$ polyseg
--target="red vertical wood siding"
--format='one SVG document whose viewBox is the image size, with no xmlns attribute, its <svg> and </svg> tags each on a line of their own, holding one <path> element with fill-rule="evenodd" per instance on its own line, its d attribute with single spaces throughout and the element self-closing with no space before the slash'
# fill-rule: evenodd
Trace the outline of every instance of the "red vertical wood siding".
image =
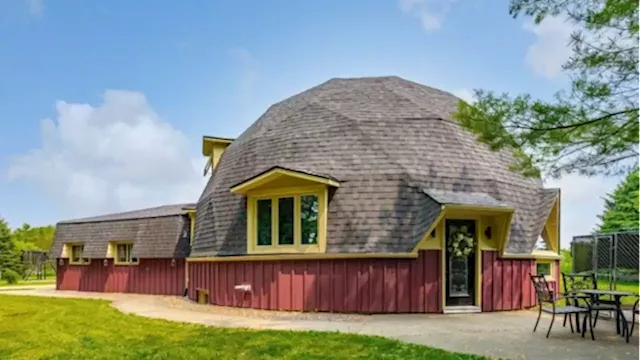
<svg viewBox="0 0 640 360">
<path fill-rule="evenodd" d="M 534 289 L 530 279 L 530 274 L 535 274 L 535 260 L 529 259 L 500 259 L 497 251 L 482 251 L 482 310 L 486 312 L 505 310 L 517 310 L 536 306 L 537 302 Z M 558 289 L 558 281 L 552 281 L 551 284 L 557 292 Z M 559 272 L 556 270 L 555 279 L 559 279 Z M 556 269 L 558 269 L 558 262 L 556 262 Z"/>
<path fill-rule="evenodd" d="M 66 259 L 64 265 L 57 265 L 57 290 L 64 290 L 106 292 L 115 292 L 166 295 L 182 295 L 185 287 L 185 259 L 177 259 L 174 267 L 171 266 L 171 259 L 141 259 L 140 264 L 131 266 L 115 266 L 112 259 L 108 260 L 108 265 L 104 266 L 103 259 L 95 259 L 88 265 L 69 265 Z"/>
<path fill-rule="evenodd" d="M 436 250 L 420 251 L 417 259 L 360 259 L 224 262 L 190 262 L 189 280 L 190 286 L 189 297 L 195 301 L 197 297 L 195 289 L 204 289 L 209 291 L 211 303 L 217 305 L 264 309 L 373 313 L 413 313 L 442 311 L 441 252 Z M 235 290 L 235 285 L 251 284 L 251 292 Z M 201 272 L 214 275 L 200 276 Z"/>
</svg>

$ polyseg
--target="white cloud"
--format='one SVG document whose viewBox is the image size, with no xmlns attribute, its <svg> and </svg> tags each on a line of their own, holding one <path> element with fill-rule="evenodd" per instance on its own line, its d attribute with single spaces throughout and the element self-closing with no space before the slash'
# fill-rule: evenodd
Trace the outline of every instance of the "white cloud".
<svg viewBox="0 0 640 360">
<path fill-rule="evenodd" d="M 188 141 L 182 133 L 160 118 L 151 107 L 143 94 L 129 91 L 107 90 L 104 95 L 104 102 L 98 106 L 60 101 L 56 102 L 57 120 L 46 119 L 42 121 L 42 147 L 13 158 L 9 168 L 9 177 L 14 180 L 23 179 L 37 184 L 58 203 L 64 215 L 70 217 L 86 216 L 178 202 L 195 202 L 203 189 L 204 183 L 200 166 L 205 164 L 190 153 Z"/>
<path fill-rule="evenodd" d="M 44 4 L 44 0 L 26 0 L 26 1 L 28 8 L 29 13 L 33 16 L 40 17 L 42 16 L 45 8 Z"/>
<path fill-rule="evenodd" d="M 606 194 L 612 192 L 621 180 L 621 177 L 585 177 L 577 175 L 567 175 L 560 179 L 547 181 L 545 187 L 557 187 L 561 188 L 561 244 L 563 248 L 568 248 L 573 236 L 583 235 L 591 233 L 599 222 L 597 216 L 601 214 L 604 208 L 604 198 Z"/>
<path fill-rule="evenodd" d="M 455 96 L 469 103 L 473 103 L 474 101 L 474 96 L 473 91 L 469 90 L 470 89 L 462 88 L 464 89 L 459 89 L 452 92 Z"/>
<path fill-rule="evenodd" d="M 531 32 L 536 35 L 536 39 L 534 43 L 529 46 L 527 52 L 525 59 L 526 63 L 530 66 L 536 75 L 543 76 L 552 79 L 558 77 L 562 70 L 562 66 L 570 57 L 572 53 L 572 49 L 569 44 L 571 35 L 575 29 L 574 25 L 566 21 L 561 17 L 546 17 L 538 26 L 529 21 L 523 25 L 524 29 Z"/>
<path fill-rule="evenodd" d="M 229 55 L 237 64 L 239 66 L 241 73 L 239 83 L 239 88 L 242 99 L 246 100 L 250 99 L 255 88 L 258 78 L 258 62 L 246 48 L 238 47 L 230 50 Z"/>
<path fill-rule="evenodd" d="M 419 19 L 423 28 L 428 31 L 440 29 L 445 18 L 450 9 L 451 4 L 457 0 L 399 0 L 400 7 L 403 12 Z"/>
</svg>

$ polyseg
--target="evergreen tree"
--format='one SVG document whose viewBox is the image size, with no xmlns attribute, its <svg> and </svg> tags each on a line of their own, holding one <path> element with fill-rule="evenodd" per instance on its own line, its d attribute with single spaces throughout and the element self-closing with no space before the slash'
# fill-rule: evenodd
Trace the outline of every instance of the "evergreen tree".
<svg viewBox="0 0 640 360">
<path fill-rule="evenodd" d="M 8 269 L 12 270 L 22 275 L 22 266 L 20 253 L 16 249 L 13 242 L 10 229 L 4 218 L 0 218 L 0 274 L 4 271 Z"/>
<path fill-rule="evenodd" d="M 625 178 L 612 193 L 608 194 L 605 199 L 605 211 L 598 217 L 602 222 L 599 227 L 598 232 L 614 232 L 628 230 L 638 230 L 639 224 L 639 185 L 640 187 L 638 167 L 636 167 L 629 172 Z"/>
</svg>

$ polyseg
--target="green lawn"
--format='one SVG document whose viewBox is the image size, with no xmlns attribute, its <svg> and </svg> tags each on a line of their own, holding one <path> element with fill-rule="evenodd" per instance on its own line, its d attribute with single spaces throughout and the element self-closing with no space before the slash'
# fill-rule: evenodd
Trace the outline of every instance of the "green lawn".
<svg viewBox="0 0 640 360">
<path fill-rule="evenodd" d="M 0 359 L 214 359 L 431 359 L 487 359 L 479 356 L 452 353 L 427 347 L 404 343 L 383 338 L 333 333 L 309 332 L 262 331 L 216 328 L 151 319 L 123 314 L 111 307 L 107 301 L 29 297 L 0 295 Z"/>
<path fill-rule="evenodd" d="M 621 291 L 625 291 L 635 293 L 639 292 L 639 283 L 634 283 L 616 282 L 616 290 Z M 633 305 L 637 299 L 636 297 L 622 297 L 622 305 Z M 609 282 L 606 280 L 598 280 L 598 289 L 609 289 Z"/>
<path fill-rule="evenodd" d="M 38 285 L 55 284 L 56 282 L 55 278 L 51 278 L 53 279 L 39 280 L 26 280 L 28 281 L 22 280 L 20 281 L 16 284 L 9 284 L 5 281 L 4 280 L 0 280 L 0 287 L 19 286 L 34 285 Z"/>
</svg>

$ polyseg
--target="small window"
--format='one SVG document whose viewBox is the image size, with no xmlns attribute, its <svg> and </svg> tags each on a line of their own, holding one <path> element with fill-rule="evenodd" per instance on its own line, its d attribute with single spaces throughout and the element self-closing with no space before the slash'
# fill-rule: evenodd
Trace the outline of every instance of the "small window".
<svg viewBox="0 0 640 360">
<path fill-rule="evenodd" d="M 83 255 L 83 251 L 84 245 L 80 244 L 82 245 L 71 245 L 71 259 L 70 263 L 75 264 L 81 264 L 84 262 Z"/>
<path fill-rule="evenodd" d="M 551 263 L 537 263 L 536 266 L 536 274 L 539 275 L 551 276 Z"/>
<path fill-rule="evenodd" d="M 124 264 L 131 263 L 137 263 L 137 258 L 132 258 L 132 252 L 133 244 L 129 243 L 121 243 L 116 245 L 116 263 Z"/>
</svg>

